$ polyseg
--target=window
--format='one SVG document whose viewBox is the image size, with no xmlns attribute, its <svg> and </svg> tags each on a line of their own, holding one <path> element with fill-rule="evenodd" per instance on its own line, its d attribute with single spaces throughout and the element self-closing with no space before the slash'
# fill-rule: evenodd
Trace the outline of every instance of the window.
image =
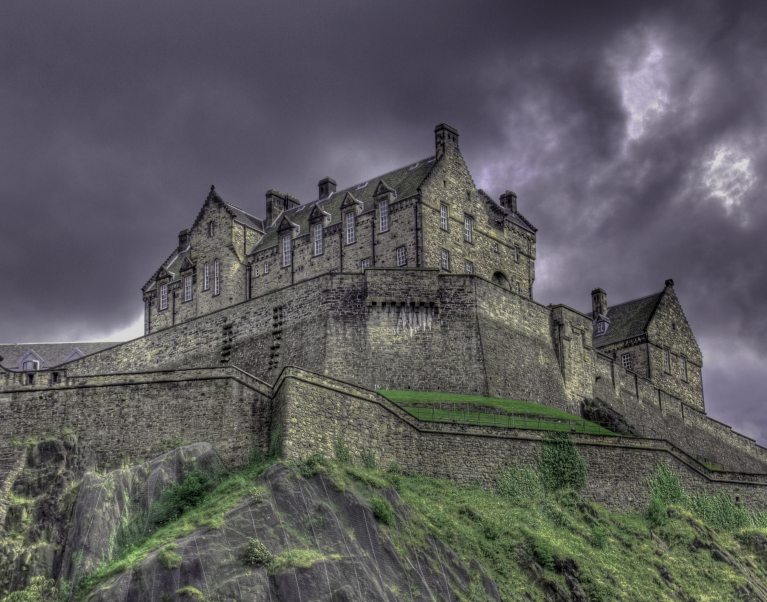
<svg viewBox="0 0 767 602">
<path fill-rule="evenodd" d="M 515 262 L 519 263 L 520 259 L 520 249 L 518 245 L 515 245 L 513 249 L 514 259 Z"/>
<path fill-rule="evenodd" d="M 253 264 L 252 272 L 255 277 L 258 277 L 259 275 L 259 268 L 258 264 Z"/>
<path fill-rule="evenodd" d="M 192 300 L 193 292 L 193 279 L 192 275 L 188 275 L 184 277 L 184 301 L 186 302 Z"/>
<path fill-rule="evenodd" d="M 521 285 L 519 281 L 518 280 L 514 280 L 513 285 L 513 292 L 517 294 L 521 294 Z"/>
<path fill-rule="evenodd" d="M 210 276 L 209 263 L 205 261 L 203 268 L 203 290 L 209 290 L 210 286 Z"/>
<path fill-rule="evenodd" d="M 663 362 L 664 366 L 664 370 L 667 374 L 671 372 L 671 359 L 670 352 L 667 348 L 665 351 L 664 349 L 664 357 Z"/>
<path fill-rule="evenodd" d="M 270 265 L 268 261 L 267 260 L 264 264 L 264 268 L 263 271 L 264 275 L 268 274 L 270 270 Z"/>
<path fill-rule="evenodd" d="M 608 323 L 605 321 L 599 321 L 596 325 L 596 334 L 599 335 L 603 335 L 607 330 Z"/>
<path fill-rule="evenodd" d="M 292 240 L 290 234 L 285 234 L 280 237 L 280 244 L 281 266 L 284 267 L 291 265 L 292 261 Z"/>
<path fill-rule="evenodd" d="M 682 377 L 683 381 L 688 382 L 689 380 L 688 366 L 687 359 L 684 357 L 681 358 L 682 368 Z"/>
<path fill-rule="evenodd" d="M 447 231 L 449 223 L 449 210 L 446 204 L 442 203 L 440 206 L 440 225 L 441 229 Z"/>
<path fill-rule="evenodd" d="M 473 262 L 466 260 L 465 263 L 465 272 L 468 274 L 474 274 L 474 266 Z"/>
<path fill-rule="evenodd" d="M 499 243 L 498 242 L 494 242 L 493 245 L 493 249 L 495 253 L 499 253 L 500 251 Z"/>
<path fill-rule="evenodd" d="M 446 271 L 450 271 L 450 258 L 449 251 L 442 249 L 441 252 L 441 268 Z"/>
<path fill-rule="evenodd" d="M 632 357 L 630 353 L 623 353 L 621 356 L 621 362 L 624 369 L 628 370 L 632 370 L 633 368 Z"/>
<path fill-rule="evenodd" d="M 216 227 L 216 223 L 213 221 L 209 221 L 207 231 L 208 237 L 212 237 L 215 235 Z"/>
<path fill-rule="evenodd" d="M 378 202 L 379 216 L 379 232 L 384 232 L 389 230 L 389 206 L 387 200 L 383 200 Z"/>
<path fill-rule="evenodd" d="M 401 267 L 406 265 L 407 263 L 406 249 L 405 246 L 401 246 L 396 249 L 397 266 Z"/>
<path fill-rule="evenodd" d="M 313 255 L 318 256 L 323 254 L 323 224 L 319 222 L 312 225 L 313 249 Z"/>
<path fill-rule="evenodd" d="M 371 259 L 369 258 L 365 258 L 361 260 L 360 264 L 360 268 L 363 270 L 370 268 L 371 264 Z"/>
<path fill-rule="evenodd" d="M 54 372 L 53 371 L 51 380 L 52 384 L 58 384 L 60 381 L 60 373 L 58 372 Z"/>
<path fill-rule="evenodd" d="M 213 295 L 220 295 L 220 286 L 221 282 L 220 273 L 220 263 L 218 259 L 215 259 L 213 263 L 214 270 L 213 281 Z"/>
<path fill-rule="evenodd" d="M 474 220 L 471 216 L 465 215 L 464 218 L 464 240 L 469 243 L 473 242 L 473 236 Z"/>
<path fill-rule="evenodd" d="M 166 310 L 168 306 L 168 284 L 164 284 L 160 286 L 159 309 L 162 310 Z"/>
<path fill-rule="evenodd" d="M 344 218 L 345 240 L 347 245 L 352 244 L 356 242 L 356 234 L 355 229 L 356 221 L 356 217 L 353 211 L 349 211 L 344 214 Z"/>
<path fill-rule="evenodd" d="M 28 371 L 35 371 L 39 369 L 39 361 L 37 360 L 27 360 L 25 361 L 24 361 L 22 366 L 23 370 Z"/>
</svg>

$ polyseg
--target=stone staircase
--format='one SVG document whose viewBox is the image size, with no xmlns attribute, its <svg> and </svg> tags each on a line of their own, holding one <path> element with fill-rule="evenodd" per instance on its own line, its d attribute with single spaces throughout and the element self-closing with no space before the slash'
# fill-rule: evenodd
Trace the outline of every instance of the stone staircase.
<svg viewBox="0 0 767 602">
<path fill-rule="evenodd" d="M 0 531 L 4 531 L 5 520 L 11 488 L 16 478 L 24 467 L 26 460 L 26 450 L 24 449 L 0 444 Z"/>
</svg>

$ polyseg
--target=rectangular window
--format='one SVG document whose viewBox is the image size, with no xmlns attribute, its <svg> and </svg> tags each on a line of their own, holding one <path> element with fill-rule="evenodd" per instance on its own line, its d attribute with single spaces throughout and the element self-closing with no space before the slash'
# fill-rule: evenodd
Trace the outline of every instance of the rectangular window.
<svg viewBox="0 0 767 602">
<path fill-rule="evenodd" d="M 468 274 L 474 274 L 474 266 L 473 262 L 466 260 L 465 263 L 465 272 Z"/>
<path fill-rule="evenodd" d="M 685 382 L 688 382 L 689 380 L 688 366 L 687 359 L 684 357 L 681 358 L 682 366 L 682 377 Z"/>
<path fill-rule="evenodd" d="M 209 290 L 210 286 L 210 280 L 209 263 L 205 262 L 203 269 L 203 290 Z"/>
<path fill-rule="evenodd" d="M 401 267 L 406 265 L 407 263 L 406 249 L 404 245 L 396 249 L 396 254 L 397 266 Z"/>
<path fill-rule="evenodd" d="M 365 258 L 361 260 L 360 264 L 360 268 L 363 270 L 370 268 L 371 264 L 371 259 L 369 258 Z"/>
<path fill-rule="evenodd" d="M 192 300 L 193 292 L 193 279 L 192 275 L 188 275 L 184 277 L 184 301 L 188 301 Z"/>
<path fill-rule="evenodd" d="M 270 270 L 270 265 L 268 261 L 267 260 L 264 264 L 264 266 L 263 271 L 264 275 L 268 274 Z"/>
<path fill-rule="evenodd" d="M 518 245 L 515 245 L 513 250 L 514 256 L 514 261 L 518 263 L 519 263 L 520 259 L 520 249 Z"/>
<path fill-rule="evenodd" d="M 665 351 L 664 349 L 664 361 L 663 359 L 664 366 L 664 370 L 667 374 L 671 372 L 671 359 L 670 352 L 667 348 Z"/>
<path fill-rule="evenodd" d="M 464 240 L 469 243 L 473 242 L 473 236 L 474 220 L 471 216 L 465 215 L 464 218 Z"/>
<path fill-rule="evenodd" d="M 440 225 L 441 229 L 447 231 L 449 224 L 449 210 L 446 204 L 442 203 L 440 206 Z"/>
<path fill-rule="evenodd" d="M 599 321 L 596 325 L 596 335 L 602 335 L 607 331 L 607 327 L 608 323 L 605 321 Z"/>
<path fill-rule="evenodd" d="M 623 353 L 621 356 L 621 361 L 623 368 L 627 370 L 633 370 L 632 357 L 630 353 Z"/>
<path fill-rule="evenodd" d="M 356 242 L 356 234 L 355 229 L 356 221 L 356 217 L 353 211 L 350 211 L 344 214 L 345 238 L 347 246 Z"/>
<path fill-rule="evenodd" d="M 441 267 L 446 271 L 450 271 L 450 255 L 448 250 L 442 249 L 441 252 Z"/>
<path fill-rule="evenodd" d="M 159 310 L 163 310 L 167 309 L 168 305 L 168 284 L 164 284 L 160 286 L 159 305 Z"/>
<path fill-rule="evenodd" d="M 292 264 L 292 239 L 290 234 L 286 234 L 281 237 L 281 263 L 282 267 L 286 267 Z"/>
<path fill-rule="evenodd" d="M 323 242 L 324 244 L 323 236 L 324 232 L 322 222 L 314 223 L 312 227 L 313 245 L 313 255 L 318 256 L 323 254 Z"/>
<path fill-rule="evenodd" d="M 213 265 L 214 269 L 213 282 L 213 295 L 220 295 L 220 286 L 221 282 L 220 275 L 220 264 L 218 259 L 215 259 Z"/>
<path fill-rule="evenodd" d="M 379 231 L 384 232 L 389 230 L 389 206 L 387 200 L 383 200 L 378 202 L 379 216 Z"/>
</svg>

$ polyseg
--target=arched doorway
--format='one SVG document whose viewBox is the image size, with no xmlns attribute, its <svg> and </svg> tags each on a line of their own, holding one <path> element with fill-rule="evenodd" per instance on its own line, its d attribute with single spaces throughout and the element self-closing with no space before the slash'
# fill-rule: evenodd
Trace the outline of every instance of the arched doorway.
<svg viewBox="0 0 767 602">
<path fill-rule="evenodd" d="M 492 282 L 497 285 L 507 290 L 511 290 L 510 283 L 508 279 L 505 274 L 497 270 L 492 277 Z"/>
</svg>

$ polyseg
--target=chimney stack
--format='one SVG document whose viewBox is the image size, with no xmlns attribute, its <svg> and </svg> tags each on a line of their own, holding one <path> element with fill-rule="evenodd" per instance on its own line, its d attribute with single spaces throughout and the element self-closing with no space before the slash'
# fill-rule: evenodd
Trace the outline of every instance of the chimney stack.
<svg viewBox="0 0 767 602">
<path fill-rule="evenodd" d="M 674 286 L 674 280 L 669 278 L 670 279 L 665 280 L 665 286 L 673 288 Z"/>
<path fill-rule="evenodd" d="M 318 185 L 319 191 L 319 199 L 321 200 L 327 198 L 332 194 L 336 192 L 336 181 L 329 177 L 326 177 L 319 181 Z"/>
<path fill-rule="evenodd" d="M 435 136 L 436 158 L 439 159 L 446 153 L 448 149 L 458 149 L 458 141 L 459 135 L 457 130 L 451 126 L 444 123 L 441 123 L 435 127 Z"/>
<path fill-rule="evenodd" d="M 606 316 L 608 308 L 607 306 L 606 291 L 598 287 L 591 292 L 593 317 L 595 320 L 599 315 Z"/>
<path fill-rule="evenodd" d="M 517 212 L 517 195 L 514 191 L 506 190 L 500 197 L 500 202 L 501 206 L 505 208 L 515 215 Z"/>
<path fill-rule="evenodd" d="M 190 243 L 190 232 L 187 228 L 179 232 L 178 238 L 179 244 L 178 242 L 179 251 L 182 251 L 188 247 Z"/>
</svg>

